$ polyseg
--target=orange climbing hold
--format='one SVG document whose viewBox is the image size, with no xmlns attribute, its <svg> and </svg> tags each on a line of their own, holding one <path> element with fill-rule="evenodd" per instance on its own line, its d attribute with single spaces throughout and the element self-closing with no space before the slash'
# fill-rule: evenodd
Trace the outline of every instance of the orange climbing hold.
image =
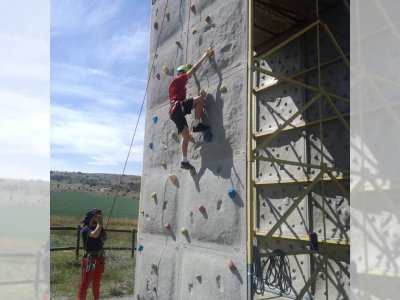
<svg viewBox="0 0 400 300">
<path fill-rule="evenodd" d="M 228 268 L 232 271 L 235 269 L 235 265 L 233 264 L 232 260 L 228 260 L 227 263 Z"/>
<path fill-rule="evenodd" d="M 211 23 L 211 19 L 210 16 L 207 16 L 205 19 L 205 20 L 207 23 Z"/>
</svg>

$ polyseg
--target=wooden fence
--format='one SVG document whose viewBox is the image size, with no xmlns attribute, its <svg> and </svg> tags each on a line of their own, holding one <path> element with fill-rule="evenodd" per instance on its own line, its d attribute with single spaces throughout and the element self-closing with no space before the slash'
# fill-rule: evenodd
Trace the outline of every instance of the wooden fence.
<svg viewBox="0 0 400 300">
<path fill-rule="evenodd" d="M 34 296 L 36 297 L 38 296 L 39 286 L 40 283 L 46 283 L 44 279 L 40 279 L 40 269 L 42 268 L 41 263 L 41 259 L 42 255 L 41 251 L 37 251 L 35 255 L 35 253 L 0 253 L 0 257 L 1 259 L 6 258 L 32 258 L 36 260 L 36 264 L 35 277 L 34 279 L 14 280 L 8 280 L 0 281 L 0 286 L 14 285 L 27 284 L 33 284 L 34 290 Z"/>
<path fill-rule="evenodd" d="M 52 251 L 75 250 L 76 259 L 79 259 L 79 252 L 85 248 L 81 246 L 80 247 L 81 231 L 82 227 L 79 225 L 75 227 L 71 226 L 51 226 L 50 229 L 52 231 L 76 231 L 76 245 L 68 247 L 58 247 L 50 248 L 50 251 Z M 130 250 L 132 259 L 134 257 L 134 253 L 136 249 L 136 237 L 137 231 L 135 228 L 131 230 L 125 229 L 107 229 L 107 232 L 120 232 L 131 233 L 131 247 L 104 247 L 104 250 Z"/>
</svg>

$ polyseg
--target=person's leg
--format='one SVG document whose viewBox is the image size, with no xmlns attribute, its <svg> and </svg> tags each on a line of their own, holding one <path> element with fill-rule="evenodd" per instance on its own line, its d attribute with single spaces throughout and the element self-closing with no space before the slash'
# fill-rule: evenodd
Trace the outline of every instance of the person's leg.
<svg viewBox="0 0 400 300">
<path fill-rule="evenodd" d="M 92 273 L 91 269 L 88 273 L 86 270 L 87 258 L 82 258 L 81 264 L 82 266 L 82 275 L 80 285 L 78 289 L 78 293 L 77 300 L 86 300 L 87 292 L 89 286 L 92 280 Z"/>
<path fill-rule="evenodd" d="M 185 126 L 181 133 L 182 134 L 181 149 L 182 157 L 187 158 L 188 146 L 190 138 L 190 136 L 189 131 L 187 126 Z"/>
<path fill-rule="evenodd" d="M 193 100 L 192 109 L 196 110 L 195 111 L 195 118 L 196 120 L 200 120 L 202 113 L 204 105 L 204 97 L 202 96 L 196 96 L 198 97 L 194 97 Z"/>
<path fill-rule="evenodd" d="M 95 257 L 96 263 L 96 268 L 91 272 L 93 272 L 92 289 L 93 297 L 94 300 L 98 300 L 99 299 L 100 291 L 100 283 L 102 275 L 104 271 L 104 257 L 100 256 L 99 257 Z"/>
</svg>

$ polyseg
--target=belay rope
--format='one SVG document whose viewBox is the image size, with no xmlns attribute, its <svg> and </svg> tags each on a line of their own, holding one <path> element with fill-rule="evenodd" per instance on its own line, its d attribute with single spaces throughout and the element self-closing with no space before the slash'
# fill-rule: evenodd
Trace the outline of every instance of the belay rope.
<svg viewBox="0 0 400 300">
<path fill-rule="evenodd" d="M 153 70 L 155 59 L 157 57 L 157 53 L 159 45 L 160 39 L 161 34 L 168 5 L 168 0 L 166 0 L 166 2 L 163 17 L 161 24 L 154 55 L 152 61 L 152 66 L 151 64 L 149 75 L 148 75 L 146 87 L 141 106 L 139 114 L 134 131 L 131 141 L 127 156 L 125 162 L 122 173 L 119 180 L 116 191 L 111 208 L 106 224 L 105 229 L 107 229 L 115 203 L 119 193 L 122 182 L 123 177 L 125 173 L 126 168 L 132 148 L 135 137 L 140 119 L 143 110 L 144 104 L 147 94 L 150 80 Z M 153 3 L 154 4 L 155 0 Z"/>
<path fill-rule="evenodd" d="M 259 251 L 257 247 L 253 247 L 254 251 L 254 280 L 255 290 L 257 294 L 264 294 L 265 289 L 265 285 L 272 290 L 278 289 L 282 294 L 289 294 L 291 291 L 292 282 L 291 281 L 291 276 L 290 265 L 289 260 L 285 252 L 279 249 L 273 251 L 273 256 L 271 256 L 262 264 Z M 266 266 L 265 276 L 263 279 L 263 274 Z"/>
</svg>

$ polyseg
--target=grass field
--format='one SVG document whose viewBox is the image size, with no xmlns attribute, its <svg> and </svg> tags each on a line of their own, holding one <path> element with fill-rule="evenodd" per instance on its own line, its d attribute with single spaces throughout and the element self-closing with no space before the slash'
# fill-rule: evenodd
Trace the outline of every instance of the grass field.
<svg viewBox="0 0 400 300">
<path fill-rule="evenodd" d="M 50 191 L 50 215 L 53 216 L 76 217 L 83 217 L 88 208 L 97 208 L 103 210 L 103 219 L 106 220 L 110 213 L 113 203 L 114 196 L 98 195 L 89 193 L 61 191 Z M 137 219 L 139 207 L 139 199 L 131 197 L 118 197 L 115 203 L 112 213 L 112 218 L 119 219 Z"/>
</svg>

